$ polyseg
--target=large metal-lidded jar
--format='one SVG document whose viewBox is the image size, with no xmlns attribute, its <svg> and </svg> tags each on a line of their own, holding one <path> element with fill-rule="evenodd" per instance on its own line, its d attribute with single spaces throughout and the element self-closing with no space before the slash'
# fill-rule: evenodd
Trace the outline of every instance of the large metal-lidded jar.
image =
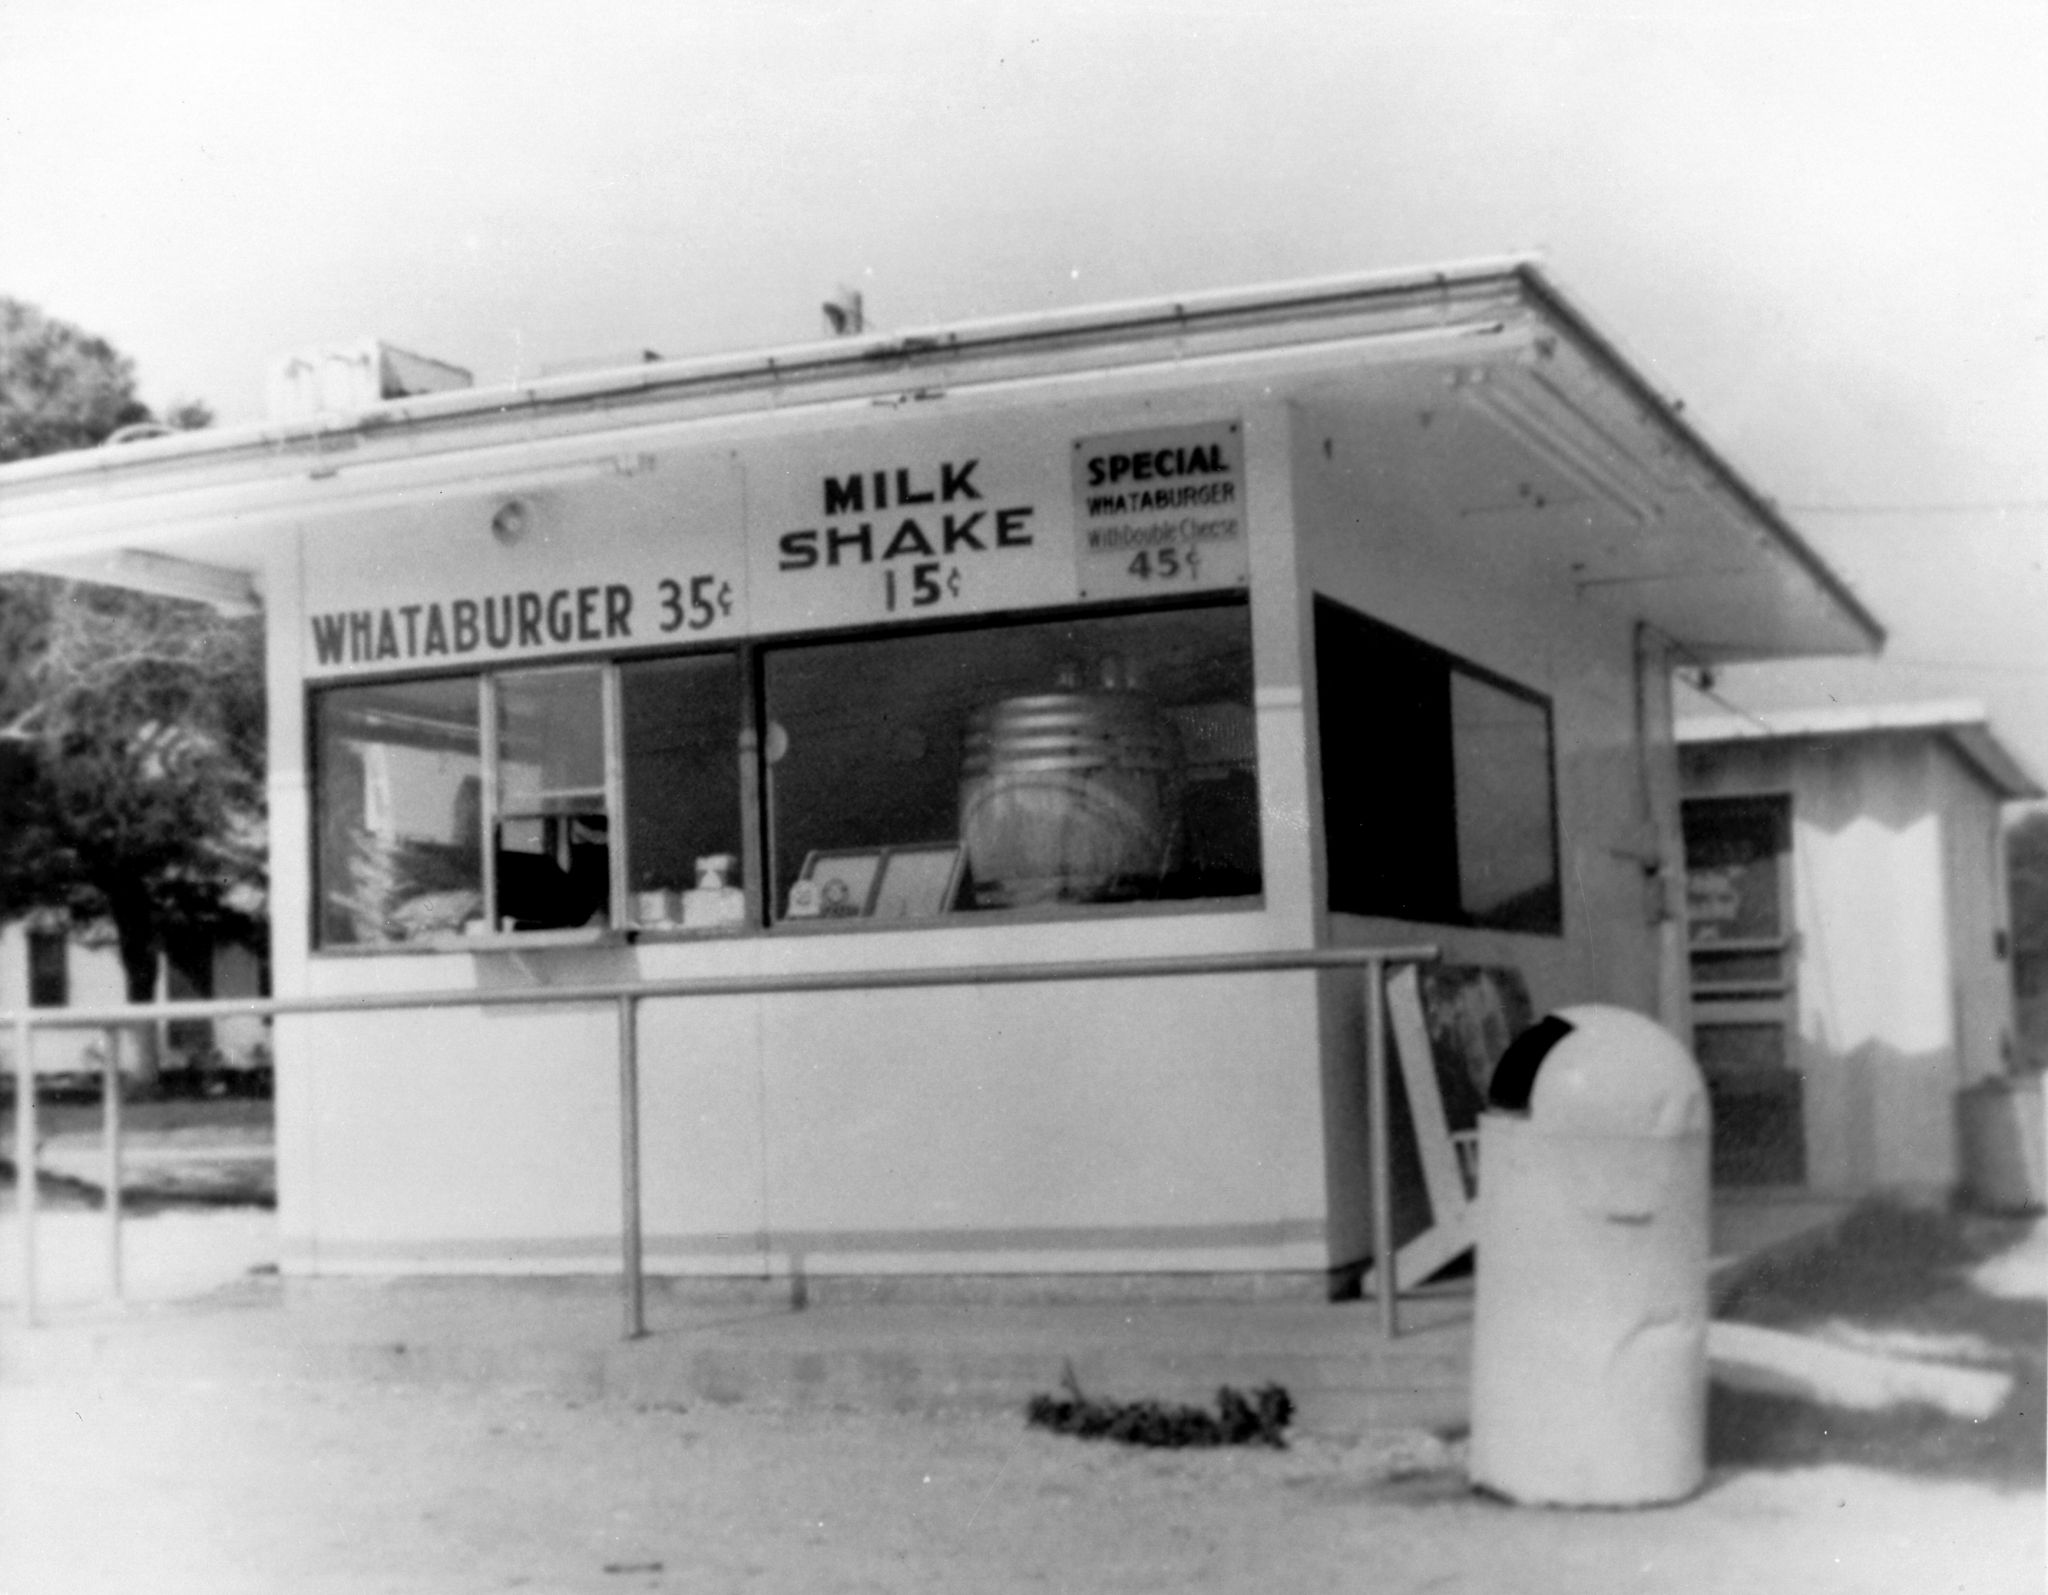
<svg viewBox="0 0 2048 1595">
<path fill-rule="evenodd" d="M 970 719 L 962 768 L 960 830 L 979 903 L 986 907 L 1151 896 L 1174 864 L 1180 843 L 1181 761 L 1176 731 L 1149 696 L 1133 690 L 1094 693 L 1065 692 L 1008 698 L 976 710 Z"/>
</svg>

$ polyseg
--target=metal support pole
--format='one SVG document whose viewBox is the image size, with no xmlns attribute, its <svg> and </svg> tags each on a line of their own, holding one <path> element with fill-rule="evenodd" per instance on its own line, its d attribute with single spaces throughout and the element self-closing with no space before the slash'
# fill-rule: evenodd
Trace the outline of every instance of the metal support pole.
<svg viewBox="0 0 2048 1595">
<path fill-rule="evenodd" d="M 639 1093 L 637 1054 L 636 997 L 622 993 L 616 1000 L 620 1107 L 622 1231 L 622 1265 L 625 1305 L 625 1338 L 631 1340 L 645 1337 L 645 1327 L 640 1175 Z"/>
<path fill-rule="evenodd" d="M 104 1190 L 103 1209 L 106 1216 L 106 1235 L 108 1274 L 111 1296 L 118 1301 L 123 1297 L 122 1220 L 122 1087 L 118 1030 L 111 1027 L 103 1033 L 105 1048 L 103 1079 Z"/>
<path fill-rule="evenodd" d="M 24 1324 L 33 1326 L 37 1313 L 36 1216 L 37 1198 L 36 1155 L 36 1099 L 30 1022 L 24 1016 L 15 1023 L 14 1040 L 16 1136 L 16 1190 L 20 1253 L 21 1314 Z"/>
<path fill-rule="evenodd" d="M 636 1004 L 645 997 L 690 997 L 1025 985 L 1053 982 L 1363 969 L 1367 983 L 1369 1096 L 1374 1116 L 1372 1148 L 1376 1251 L 1391 1264 L 1393 1246 L 1384 1017 L 1384 974 L 1389 965 L 1433 959 L 1434 946 L 1404 948 L 1245 952 L 1144 959 L 1097 959 L 1040 963 L 677 978 L 480 992 L 474 988 L 294 998 L 205 999 L 166 1004 L 81 1005 L 59 1010 L 0 1009 L 0 1035 L 11 1029 L 20 1061 L 16 1082 L 23 1319 L 33 1324 L 37 1313 L 35 1144 L 37 1107 L 31 1045 L 33 1033 L 153 1024 L 160 1019 L 419 1011 L 574 1004 L 615 1006 L 619 1052 L 623 1270 L 628 1338 L 645 1336 Z M 109 1188 L 118 1192 L 119 1125 L 110 1123 Z M 1398 1328 L 1391 1290 L 1380 1293 L 1385 1333 Z M 496 722 L 486 715 L 486 736 Z"/>
<path fill-rule="evenodd" d="M 1383 1336 L 1390 1340 L 1398 1335 L 1398 1301 L 1392 1205 L 1391 1134 L 1385 1034 L 1385 962 L 1375 959 L 1365 966 L 1366 1059 L 1371 1146 L 1370 1166 L 1376 1299 Z"/>
</svg>

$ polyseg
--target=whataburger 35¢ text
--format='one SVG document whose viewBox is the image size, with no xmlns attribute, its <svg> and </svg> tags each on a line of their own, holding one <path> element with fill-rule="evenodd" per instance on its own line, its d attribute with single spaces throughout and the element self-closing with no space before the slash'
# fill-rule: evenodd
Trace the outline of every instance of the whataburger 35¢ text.
<svg viewBox="0 0 2048 1595">
<path fill-rule="evenodd" d="M 317 614 L 310 618 L 316 663 L 323 666 L 467 655 L 479 652 L 631 639 L 634 594 L 628 585 L 609 583 L 430 602 Z"/>
</svg>

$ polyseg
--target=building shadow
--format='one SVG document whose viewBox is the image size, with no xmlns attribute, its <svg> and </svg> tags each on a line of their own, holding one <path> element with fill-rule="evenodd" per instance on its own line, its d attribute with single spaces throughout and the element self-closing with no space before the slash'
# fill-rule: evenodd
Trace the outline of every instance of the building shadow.
<svg viewBox="0 0 2048 1595">
<path fill-rule="evenodd" d="M 1896 1346 L 1934 1361 L 2008 1373 L 2013 1383 L 2003 1403 L 1989 1418 L 1973 1420 L 1921 1402 L 1860 1410 L 1790 1395 L 1712 1386 L 1708 1406 L 1708 1460 L 1716 1470 L 1785 1469 L 1842 1463 L 1916 1476 L 1967 1480 L 2038 1492 L 2048 1483 L 2048 1301 L 1992 1295 L 1972 1280 L 1979 1268 L 2026 1238 L 2031 1221 L 1992 1219 L 1876 1201 L 1849 1215 L 1828 1247 L 1779 1262 L 1763 1262 L 1726 1297 L 1719 1316 L 1740 1322 L 1874 1347 Z"/>
</svg>

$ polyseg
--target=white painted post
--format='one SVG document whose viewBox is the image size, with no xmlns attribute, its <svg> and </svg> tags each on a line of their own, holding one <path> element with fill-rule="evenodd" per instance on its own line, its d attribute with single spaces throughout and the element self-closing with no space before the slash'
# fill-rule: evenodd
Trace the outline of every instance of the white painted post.
<svg viewBox="0 0 2048 1595">
<path fill-rule="evenodd" d="M 117 1028 L 109 1027 L 104 1033 L 103 1089 L 104 1187 L 103 1210 L 106 1216 L 106 1239 L 109 1286 L 113 1299 L 120 1300 L 123 1295 L 122 1222 L 122 1086 Z"/>
<path fill-rule="evenodd" d="M 622 1273 L 625 1303 L 625 1338 L 631 1340 L 645 1337 L 640 1174 L 639 1093 L 637 1061 L 636 998 L 624 993 L 616 1000 L 620 1107 L 622 1227 Z"/>
<path fill-rule="evenodd" d="M 20 1235 L 21 1309 L 23 1323 L 32 1326 L 37 1314 L 36 1221 L 37 1194 L 36 1163 L 36 1099 L 31 1042 L 31 1027 L 27 1017 L 20 1017 L 15 1025 L 16 1117 L 16 1166 L 17 1216 Z"/>
<path fill-rule="evenodd" d="M 1385 961 L 1373 958 L 1365 966 L 1366 1059 L 1371 1140 L 1371 1184 L 1376 1297 L 1382 1334 L 1390 1340 L 1398 1336 L 1398 1289 L 1392 1205 L 1391 1136 L 1385 1036 Z"/>
</svg>

